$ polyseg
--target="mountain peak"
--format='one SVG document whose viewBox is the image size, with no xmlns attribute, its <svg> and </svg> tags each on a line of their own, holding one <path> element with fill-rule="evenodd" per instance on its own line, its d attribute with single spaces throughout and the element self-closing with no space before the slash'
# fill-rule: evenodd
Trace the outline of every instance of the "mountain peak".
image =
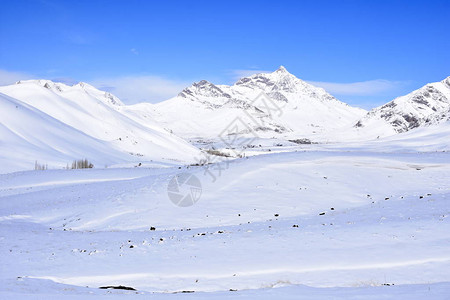
<svg viewBox="0 0 450 300">
<path fill-rule="evenodd" d="M 296 76 L 290 73 L 284 66 L 280 66 L 277 70 L 271 73 L 266 74 L 266 76 L 276 81 L 294 80 L 299 80 Z"/>
<path fill-rule="evenodd" d="M 220 89 L 220 88 L 206 80 L 202 80 L 198 82 L 194 82 L 190 87 L 184 89 L 178 96 L 185 98 L 190 97 L 202 96 L 207 97 L 221 97 L 230 98 L 231 96 Z"/>
<path fill-rule="evenodd" d="M 281 65 L 275 72 L 282 73 L 289 73 L 285 67 Z"/>
<path fill-rule="evenodd" d="M 297 93 L 302 90 L 308 89 L 312 89 L 312 87 L 307 87 L 306 83 L 299 79 L 294 75 L 288 72 L 284 66 L 280 66 L 278 69 L 273 72 L 269 73 L 260 73 L 247 77 L 242 78 L 234 84 L 236 86 L 245 87 L 253 89 L 258 89 L 263 91 L 267 93 L 284 91 L 290 93 Z"/>
<path fill-rule="evenodd" d="M 214 84 L 206 80 L 202 80 L 198 82 L 194 82 L 193 85 L 194 86 L 198 87 L 207 86 L 215 86 Z"/>
</svg>

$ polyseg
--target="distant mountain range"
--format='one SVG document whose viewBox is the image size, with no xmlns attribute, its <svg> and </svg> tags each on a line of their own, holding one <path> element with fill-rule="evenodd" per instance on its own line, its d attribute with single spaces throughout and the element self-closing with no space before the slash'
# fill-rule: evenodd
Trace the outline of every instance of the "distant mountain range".
<svg viewBox="0 0 450 300">
<path fill-rule="evenodd" d="M 233 85 L 216 85 L 204 80 L 194 84 L 180 92 L 178 96 L 150 107 L 147 110 L 151 117 L 164 126 L 172 129 L 174 133 L 187 139 L 204 138 L 217 138 L 238 117 L 241 125 L 233 134 L 244 135 L 251 132 L 260 137 L 287 139 L 305 138 L 320 142 L 331 142 L 351 140 L 365 140 L 387 136 L 406 131 L 417 127 L 440 123 L 450 118 L 450 77 L 440 82 L 429 84 L 418 90 L 369 111 L 347 105 L 339 101 L 324 90 L 307 83 L 290 74 L 283 66 L 272 73 L 262 73 L 242 78 Z M 268 97 L 267 101 L 257 101 L 262 92 Z"/>
<path fill-rule="evenodd" d="M 420 127 L 439 124 L 450 120 L 450 77 L 440 82 L 432 83 L 370 111 L 350 106 L 338 100 L 324 90 L 307 83 L 290 74 L 283 66 L 271 73 L 262 73 L 242 78 L 232 85 L 215 85 L 205 80 L 193 84 L 183 90 L 175 97 L 157 104 L 143 103 L 127 106 L 112 94 L 99 90 L 88 84 L 81 83 L 71 86 L 46 80 L 36 80 L 20 81 L 13 85 L 0 87 L 0 161 L 3 171 L 29 169 L 37 161 L 60 167 L 74 159 L 88 158 L 98 165 L 105 165 L 144 161 L 187 163 L 194 161 L 201 151 L 187 142 L 197 141 L 216 142 L 221 139 L 232 140 L 237 137 L 256 137 L 261 139 L 294 140 L 304 140 L 314 142 L 338 142 L 367 140 L 394 135 Z"/>
</svg>

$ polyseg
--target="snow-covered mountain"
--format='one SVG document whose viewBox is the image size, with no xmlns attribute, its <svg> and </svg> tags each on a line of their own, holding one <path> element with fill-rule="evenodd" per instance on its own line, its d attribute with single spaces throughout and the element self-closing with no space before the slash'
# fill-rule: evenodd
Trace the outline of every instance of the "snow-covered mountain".
<svg viewBox="0 0 450 300">
<path fill-rule="evenodd" d="M 103 167 L 105 164 L 120 163 L 132 161 L 166 161 L 191 162 L 198 153 L 198 149 L 160 127 L 153 120 L 134 116 L 131 111 L 114 95 L 99 90 L 85 83 L 81 83 L 71 86 L 46 80 L 20 81 L 13 85 L 0 87 L 0 98 L 1 118 L 0 122 L 2 171 L 30 169 L 36 160 L 52 167 L 66 166 L 71 160 L 86 158 Z"/>
<path fill-rule="evenodd" d="M 440 82 L 429 84 L 405 96 L 400 97 L 369 112 L 340 102 L 321 88 L 314 87 L 289 73 L 283 66 L 274 72 L 257 74 L 242 78 L 232 85 L 215 85 L 205 80 L 196 83 L 180 92 L 178 96 L 155 105 L 146 103 L 127 106 L 112 94 L 99 90 L 88 84 L 82 83 L 71 86 L 46 80 L 35 80 L 21 81 L 13 85 L 0 87 L 0 101 L 1 115 L 0 126 L 1 172 L 6 172 L 32 168 L 35 161 L 55 167 L 61 167 L 75 159 L 87 158 L 100 166 L 137 161 L 194 162 L 201 152 L 177 135 L 192 141 L 207 139 L 217 143 L 217 147 L 242 146 L 240 137 L 259 139 L 259 145 L 271 138 L 282 140 L 309 139 L 315 142 L 332 141 L 360 141 L 393 135 L 419 127 L 437 124 L 450 120 L 450 77 Z"/>
<path fill-rule="evenodd" d="M 386 136 L 408 131 L 419 127 L 438 124 L 450 120 L 450 77 L 448 77 L 440 82 L 431 83 L 404 96 L 399 97 L 386 104 L 372 110 L 354 125 L 362 132 L 367 133 L 369 137 L 375 135 L 380 136 Z"/>
<path fill-rule="evenodd" d="M 321 88 L 315 87 L 289 73 L 284 67 L 281 67 L 273 73 L 262 73 L 240 79 L 233 85 L 215 85 L 205 80 L 196 83 L 180 92 L 178 96 L 153 106 L 148 111 L 153 118 L 172 130 L 176 134 L 189 139 L 198 138 L 213 138 L 225 135 L 244 134 L 250 133 L 259 137 L 297 138 L 318 137 L 336 129 L 354 124 L 365 114 L 365 110 L 349 106 L 339 101 Z"/>
</svg>

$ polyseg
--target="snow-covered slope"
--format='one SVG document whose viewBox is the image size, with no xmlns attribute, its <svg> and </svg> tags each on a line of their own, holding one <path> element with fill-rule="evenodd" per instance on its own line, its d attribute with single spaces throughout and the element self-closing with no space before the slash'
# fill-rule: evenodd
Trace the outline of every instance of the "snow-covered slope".
<svg viewBox="0 0 450 300">
<path fill-rule="evenodd" d="M 288 72 L 283 66 L 272 73 L 263 73 L 239 79 L 233 86 L 221 85 L 215 85 L 207 81 L 203 80 L 185 89 L 176 97 L 155 105 L 149 110 L 153 110 L 152 115 L 155 119 L 172 129 L 177 134 L 186 138 L 214 138 L 224 134 L 246 134 L 250 133 L 262 137 L 300 137 L 321 136 L 332 130 L 353 124 L 367 112 L 362 109 L 351 107 L 339 101 L 322 89 L 313 86 L 297 78 Z M 263 93 L 269 97 L 264 98 Z"/>
<path fill-rule="evenodd" d="M 104 142 L 87 135 L 18 100 L 0 93 L 0 111 L 2 115 L 0 125 L 0 134 L 1 138 L 0 143 L 0 163 L 2 172 L 6 172 L 24 169 L 31 169 L 32 165 L 37 161 L 42 164 L 45 163 L 51 165 L 65 165 L 73 160 L 88 157 L 104 164 L 110 164 L 116 161 L 123 160 L 125 155 L 116 150 L 112 149 Z"/>
<path fill-rule="evenodd" d="M 85 83 L 70 86 L 45 80 L 20 81 L 14 85 L 0 87 L 2 111 L 0 123 L 2 130 L 1 140 L 2 146 L 1 159 L 10 163 L 1 167 L 1 172 L 31 168 L 35 160 L 56 167 L 64 166 L 74 159 L 89 158 L 100 165 L 130 161 L 166 161 L 191 162 L 200 151 L 183 140 L 168 132 L 149 119 L 141 122 L 131 117 L 129 113 L 125 113 L 126 108 L 119 99 L 109 93 L 100 91 Z"/>
<path fill-rule="evenodd" d="M 404 96 L 399 97 L 384 105 L 373 109 L 364 117 L 356 123 L 355 127 L 360 129 L 361 132 L 371 137 L 382 136 L 386 136 L 407 131 L 419 127 L 437 124 L 450 120 L 450 76 L 442 81 L 428 84 L 423 87 Z"/>
</svg>

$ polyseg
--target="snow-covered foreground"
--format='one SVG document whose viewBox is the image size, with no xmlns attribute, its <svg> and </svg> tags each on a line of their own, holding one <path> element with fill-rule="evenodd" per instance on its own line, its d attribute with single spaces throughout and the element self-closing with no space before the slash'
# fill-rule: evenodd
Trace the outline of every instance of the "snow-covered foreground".
<svg viewBox="0 0 450 300">
<path fill-rule="evenodd" d="M 84 299 L 147 296 L 158 299 L 174 298 L 265 299 L 448 299 L 450 292 L 450 152 L 409 153 L 378 153 L 365 150 L 333 151 L 289 152 L 255 156 L 216 165 L 204 166 L 152 168 L 30 171 L 0 175 L 0 298 Z M 183 172 L 193 174 L 202 182 L 202 193 L 199 201 L 190 207 L 177 207 L 168 199 L 167 186 L 173 176 Z M 106 290 L 97 287 L 121 285 L 134 288 L 138 291 Z"/>
</svg>

